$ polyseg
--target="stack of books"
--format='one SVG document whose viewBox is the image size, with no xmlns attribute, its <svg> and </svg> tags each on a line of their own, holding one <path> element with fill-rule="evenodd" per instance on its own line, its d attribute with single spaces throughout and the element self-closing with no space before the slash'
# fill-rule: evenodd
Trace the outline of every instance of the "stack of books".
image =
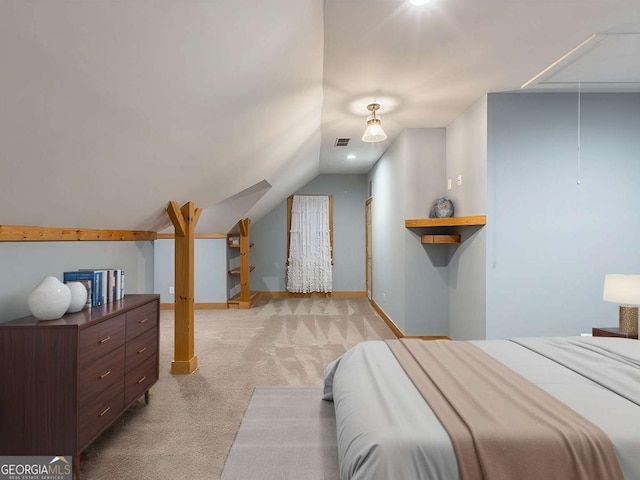
<svg viewBox="0 0 640 480">
<path fill-rule="evenodd" d="M 81 282 L 87 289 L 87 307 L 92 307 L 104 305 L 107 303 L 119 300 L 124 297 L 124 271 L 119 269 L 80 269 L 82 270 L 63 272 L 63 279 L 64 283 L 71 282 Z"/>
</svg>

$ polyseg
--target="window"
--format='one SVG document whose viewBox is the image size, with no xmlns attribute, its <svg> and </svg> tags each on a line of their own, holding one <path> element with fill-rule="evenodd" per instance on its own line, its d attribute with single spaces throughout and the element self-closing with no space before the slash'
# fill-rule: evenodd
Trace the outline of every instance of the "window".
<svg viewBox="0 0 640 480">
<path fill-rule="evenodd" d="M 294 293 L 332 292 L 333 238 L 333 197 L 325 195 L 296 195 L 288 198 L 287 273 L 287 290 Z"/>
</svg>

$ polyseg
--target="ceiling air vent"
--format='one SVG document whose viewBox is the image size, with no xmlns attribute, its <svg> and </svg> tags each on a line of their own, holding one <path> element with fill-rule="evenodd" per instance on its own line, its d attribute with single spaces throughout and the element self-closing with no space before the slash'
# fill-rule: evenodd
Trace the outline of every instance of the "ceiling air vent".
<svg viewBox="0 0 640 480">
<path fill-rule="evenodd" d="M 350 137 L 338 137 L 337 139 L 336 137 L 335 146 L 338 147 L 346 147 L 351 139 Z"/>
</svg>

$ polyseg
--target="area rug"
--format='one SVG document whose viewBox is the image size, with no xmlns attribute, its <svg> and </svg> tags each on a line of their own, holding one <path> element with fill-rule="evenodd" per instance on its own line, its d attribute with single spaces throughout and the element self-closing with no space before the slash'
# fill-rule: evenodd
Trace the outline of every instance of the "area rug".
<svg viewBox="0 0 640 480">
<path fill-rule="evenodd" d="M 256 387 L 226 461 L 221 480 L 338 480 L 335 418 L 333 404 L 321 400 L 322 389 L 315 387 Z"/>
</svg>

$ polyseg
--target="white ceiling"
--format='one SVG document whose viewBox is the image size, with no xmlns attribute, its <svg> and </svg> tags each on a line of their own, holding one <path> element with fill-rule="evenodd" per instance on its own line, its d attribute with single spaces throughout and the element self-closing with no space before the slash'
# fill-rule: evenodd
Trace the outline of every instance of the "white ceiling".
<svg viewBox="0 0 640 480">
<path fill-rule="evenodd" d="M 628 92 L 640 92 L 640 33 L 599 33 L 591 36 L 575 48 L 525 84 L 522 88 L 531 89 L 541 89 L 547 91 L 582 91 L 599 92 L 603 91 Z"/>
<path fill-rule="evenodd" d="M 595 33 L 616 32 L 640 32 L 640 0 L 433 0 L 423 7 L 415 7 L 403 0 L 325 0 L 324 101 L 320 171 L 335 173 L 353 171 L 367 172 L 401 130 L 413 127 L 445 127 L 486 92 L 517 91 L 527 81 Z M 640 49 L 633 50 L 628 36 L 624 42 L 608 41 L 580 59 L 581 66 L 612 80 L 633 78 L 640 83 Z M 378 145 L 361 142 L 367 115 L 366 105 L 374 101 L 381 104 L 382 125 L 389 138 Z M 352 137 L 349 148 L 334 147 L 337 136 Z M 351 153 L 357 156 L 356 160 L 345 159 Z"/>
<path fill-rule="evenodd" d="M 0 180 L 1 224 L 162 230 L 170 224 L 164 210 L 168 200 L 194 201 L 198 207 L 213 209 L 201 218 L 198 231 L 223 231 L 230 220 L 215 205 L 256 219 L 320 173 L 365 173 L 405 127 L 445 127 L 486 92 L 513 91 L 595 33 L 640 32 L 640 0 L 435 0 L 423 7 L 413 7 L 404 0 L 91 0 L 0 0 Z M 604 42 L 553 72 L 544 81 L 554 86 L 597 77 L 609 90 L 622 87 L 618 82 L 640 82 L 640 62 L 632 36 L 609 36 Z M 382 124 L 389 137 L 384 143 L 366 144 L 360 141 L 365 125 L 367 103 L 380 102 Z M 348 148 L 333 147 L 337 136 L 353 138 Z M 345 160 L 348 153 L 358 156 L 354 161 Z M 551 88 L 540 81 L 537 88 Z"/>
</svg>

